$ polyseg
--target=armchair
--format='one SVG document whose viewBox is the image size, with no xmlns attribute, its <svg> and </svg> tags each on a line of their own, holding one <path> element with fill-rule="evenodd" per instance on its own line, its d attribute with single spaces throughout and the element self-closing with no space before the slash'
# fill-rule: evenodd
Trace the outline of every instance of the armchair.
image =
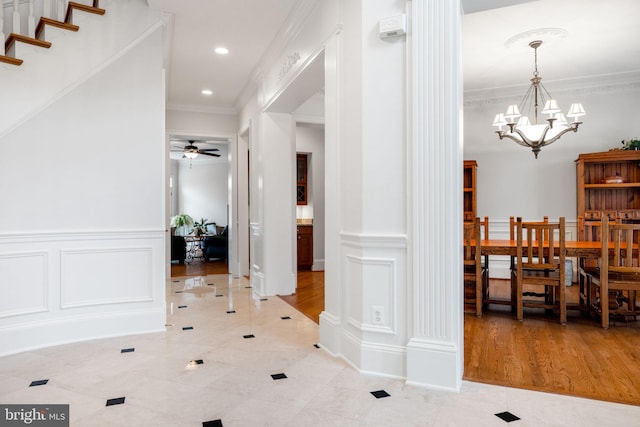
<svg viewBox="0 0 640 427">
<path fill-rule="evenodd" d="M 217 259 L 228 260 L 228 228 L 224 227 L 223 231 L 218 235 L 210 236 L 206 236 L 203 243 L 203 254 L 205 260 L 213 259 Z"/>
</svg>

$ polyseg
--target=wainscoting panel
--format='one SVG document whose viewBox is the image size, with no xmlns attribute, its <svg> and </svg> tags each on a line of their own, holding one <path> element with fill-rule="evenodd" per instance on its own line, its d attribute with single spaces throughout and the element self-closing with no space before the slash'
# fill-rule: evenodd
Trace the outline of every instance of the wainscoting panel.
<svg viewBox="0 0 640 427">
<path fill-rule="evenodd" d="M 47 274 L 48 252 L 31 252 L 27 253 L 0 254 L 0 318 L 48 311 L 48 291 Z"/>
<path fill-rule="evenodd" d="M 348 323 L 359 331 L 362 327 L 362 297 L 363 267 L 361 258 L 351 255 L 347 255 L 344 259 L 344 283 L 349 284 L 348 288 L 345 291 L 344 298 L 345 316 Z"/>
<path fill-rule="evenodd" d="M 163 229 L 75 232 L 50 232 L 15 234 L 0 234 L 0 356 L 48 346 L 105 337 L 164 331 L 166 322 L 166 240 L 168 233 Z"/>
<path fill-rule="evenodd" d="M 343 357 L 363 372 L 370 372 L 395 377 L 401 377 L 405 375 L 406 320 L 401 313 L 407 313 L 407 284 L 405 272 L 407 252 L 407 237 L 403 235 L 356 234 L 342 233 L 341 269 L 343 286 L 342 291 L 343 300 L 342 309 L 341 339 L 339 344 Z M 336 333 L 338 328 L 331 327 Z"/>
<path fill-rule="evenodd" d="M 61 250 L 61 308 L 70 308 L 106 304 L 153 301 L 152 272 L 152 248 L 123 248 L 72 250 Z M 114 264 L 118 266 L 118 270 L 113 269 Z"/>
</svg>

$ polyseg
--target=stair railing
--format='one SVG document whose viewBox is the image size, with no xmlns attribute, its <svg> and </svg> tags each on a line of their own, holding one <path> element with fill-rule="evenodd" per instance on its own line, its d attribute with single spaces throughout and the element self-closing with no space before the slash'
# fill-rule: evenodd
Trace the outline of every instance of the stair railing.
<svg viewBox="0 0 640 427">
<path fill-rule="evenodd" d="M 53 19 L 57 21 L 64 22 L 69 0 L 0 0 L 2 4 L 0 8 L 0 46 L 0 55 L 4 56 L 6 54 L 5 45 L 8 35 L 12 33 L 35 38 L 36 24 L 43 17 Z M 80 3 L 84 2 L 75 0 Z"/>
</svg>

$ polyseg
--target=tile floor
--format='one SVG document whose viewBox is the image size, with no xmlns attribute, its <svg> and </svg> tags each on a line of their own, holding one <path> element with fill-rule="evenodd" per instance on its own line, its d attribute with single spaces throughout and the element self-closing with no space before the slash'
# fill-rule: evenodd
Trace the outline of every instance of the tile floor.
<svg viewBox="0 0 640 427">
<path fill-rule="evenodd" d="M 253 300 L 246 279 L 229 281 L 227 275 L 214 275 L 201 278 L 170 281 L 167 285 L 167 332 L 96 340 L 48 348 L 0 358 L 0 404 L 70 404 L 70 426 L 244 426 L 385 426 L 571 426 L 640 425 L 640 407 L 464 382 L 460 393 L 435 391 L 404 384 L 401 380 L 362 375 L 349 365 L 315 346 L 318 340 L 318 326 L 278 297 Z M 29 386 L 33 382 L 47 380 L 46 384 Z M 520 419 L 508 422 L 512 414 Z"/>
</svg>

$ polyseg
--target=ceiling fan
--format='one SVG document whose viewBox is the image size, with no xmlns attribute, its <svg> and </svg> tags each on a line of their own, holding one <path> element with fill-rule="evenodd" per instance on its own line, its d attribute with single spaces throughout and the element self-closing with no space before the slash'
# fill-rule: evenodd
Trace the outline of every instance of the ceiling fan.
<svg viewBox="0 0 640 427">
<path fill-rule="evenodd" d="M 206 141 L 187 140 L 188 143 L 189 144 L 181 148 L 171 149 L 171 151 L 176 152 L 183 152 L 183 158 L 187 158 L 191 159 L 195 158 L 199 155 L 205 155 L 209 156 L 220 157 L 220 154 L 212 153 L 212 152 L 220 150 L 217 148 L 204 149 L 200 149 L 193 143 L 198 142 L 204 142 Z M 176 142 L 186 142 L 181 140 L 176 140 Z"/>
</svg>

